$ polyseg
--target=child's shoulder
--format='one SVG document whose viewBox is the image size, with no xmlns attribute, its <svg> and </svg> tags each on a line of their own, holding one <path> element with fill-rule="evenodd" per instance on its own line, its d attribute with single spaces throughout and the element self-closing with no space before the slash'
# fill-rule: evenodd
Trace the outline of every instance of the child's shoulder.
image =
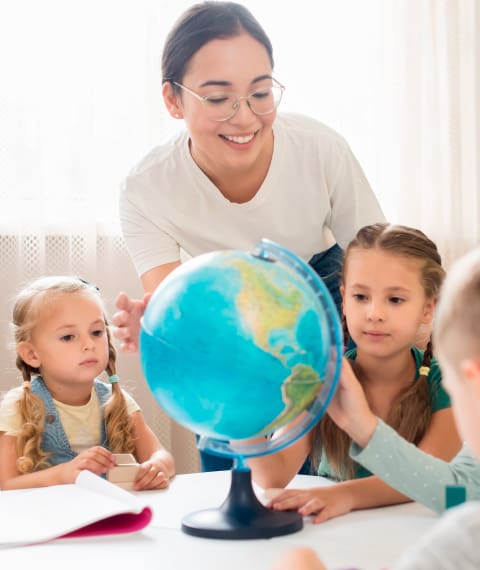
<svg viewBox="0 0 480 570">
<path fill-rule="evenodd" d="M 19 411 L 17 404 L 21 397 L 24 389 L 20 386 L 3 393 L 0 402 L 0 432 L 12 433 L 16 433 L 21 427 Z"/>
<path fill-rule="evenodd" d="M 1 394 L 0 401 L 0 405 L 2 408 L 7 407 L 7 408 L 15 404 L 21 398 L 23 391 L 23 386 L 18 386 L 11 389 Z"/>
</svg>

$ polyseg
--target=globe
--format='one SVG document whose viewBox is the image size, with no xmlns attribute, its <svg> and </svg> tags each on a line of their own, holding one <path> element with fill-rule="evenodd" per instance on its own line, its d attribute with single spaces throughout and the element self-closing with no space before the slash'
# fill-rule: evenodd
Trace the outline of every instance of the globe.
<svg viewBox="0 0 480 570">
<path fill-rule="evenodd" d="M 290 445 L 315 425 L 323 414 L 336 388 L 342 355 L 342 333 L 337 311 L 326 287 L 310 266 L 290 251 L 268 240 L 262 240 L 252 252 L 232 250 L 212 252 L 189 260 L 176 269 L 160 284 L 149 302 L 142 320 L 140 335 L 140 353 L 143 372 L 151 391 L 162 408 L 179 423 L 200 435 L 199 446 L 210 453 L 234 458 L 236 466 L 233 471 L 250 475 L 244 459 L 271 453 Z M 218 536 L 218 529 L 210 529 L 207 522 L 201 530 L 181 527 L 197 536 Z M 273 536 L 284 532 L 276 529 L 266 531 L 262 536 Z M 220 538 L 238 538 L 228 531 Z M 239 538 L 252 538 L 246 530 Z M 273 513 L 277 515 L 296 515 L 296 513 Z"/>
</svg>

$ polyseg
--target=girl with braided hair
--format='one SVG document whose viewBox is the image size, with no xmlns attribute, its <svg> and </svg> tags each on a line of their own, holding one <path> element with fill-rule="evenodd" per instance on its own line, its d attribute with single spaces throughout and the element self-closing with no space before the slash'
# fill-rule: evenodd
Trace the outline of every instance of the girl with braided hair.
<svg viewBox="0 0 480 570">
<path fill-rule="evenodd" d="M 18 368 L 23 376 L 23 385 L 7 392 L 0 406 L 0 488 L 13 489 L 73 483 L 80 471 L 86 469 L 101 476 L 114 466 L 114 453 L 132 453 L 140 464 L 134 485 L 135 490 L 165 488 L 174 473 L 173 457 L 161 444 L 146 423 L 138 405 L 119 385 L 115 367 L 116 353 L 111 341 L 103 304 L 97 288 L 76 277 L 55 276 L 37 279 L 20 292 L 14 305 L 13 322 Z M 97 377 L 106 371 L 109 379 L 108 385 Z"/>
<path fill-rule="evenodd" d="M 431 326 L 435 306 L 444 275 L 440 256 L 434 243 L 421 231 L 400 225 L 376 224 L 362 227 L 346 249 L 341 286 L 343 319 L 346 339 L 351 338 L 357 346 L 344 354 L 363 389 L 367 402 L 374 414 L 407 440 L 425 452 L 449 462 L 461 448 L 461 442 L 455 427 L 450 400 L 442 386 L 440 369 L 432 353 L 431 340 L 423 352 L 414 345 L 420 326 Z M 313 430 L 291 446 L 272 455 L 250 460 L 254 480 L 263 487 L 285 487 L 308 455 L 314 473 L 335 480 L 336 485 L 306 490 L 287 490 L 279 492 L 269 504 L 276 509 L 298 509 L 303 515 L 315 515 L 314 522 L 321 522 L 352 510 L 405 502 L 409 499 L 360 465 L 351 456 L 352 438 L 326 414 Z M 346 362 L 343 373 L 350 366 Z"/>
</svg>

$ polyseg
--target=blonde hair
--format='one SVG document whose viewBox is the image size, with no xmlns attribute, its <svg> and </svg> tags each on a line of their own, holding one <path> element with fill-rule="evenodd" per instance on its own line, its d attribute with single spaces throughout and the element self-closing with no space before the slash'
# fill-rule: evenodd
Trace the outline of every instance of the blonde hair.
<svg viewBox="0 0 480 570">
<path fill-rule="evenodd" d="M 378 223 L 361 228 L 346 249 L 343 267 L 342 282 L 345 286 L 345 277 L 350 251 L 361 249 L 367 250 L 378 249 L 400 257 L 421 261 L 420 272 L 425 294 L 428 300 L 437 300 L 445 274 L 437 247 L 424 233 L 419 230 L 405 226 Z M 425 432 L 431 420 L 431 400 L 427 380 L 433 353 L 433 348 L 431 338 L 425 349 L 418 379 L 400 392 L 391 405 L 386 422 L 408 441 L 418 444 Z M 311 463 L 317 471 L 323 449 L 336 476 L 340 479 L 352 478 L 356 470 L 353 461 L 349 456 L 351 438 L 334 423 L 326 414 L 312 432 L 312 444 Z M 343 317 L 343 325 L 346 343 L 349 336 L 345 317 Z"/>
<path fill-rule="evenodd" d="M 12 327 L 16 346 L 23 342 L 30 342 L 34 328 L 39 324 L 40 313 L 47 303 L 52 304 L 61 296 L 79 293 L 91 295 L 103 307 L 103 302 L 96 287 L 76 277 L 60 276 L 38 278 L 20 291 L 16 298 L 13 310 Z M 49 454 L 41 448 L 45 419 L 45 409 L 42 399 L 30 391 L 32 376 L 39 375 L 41 370 L 28 365 L 17 352 L 16 365 L 23 377 L 23 392 L 18 402 L 18 406 L 22 427 L 17 437 L 17 467 L 20 473 L 27 473 L 49 467 Z M 109 447 L 112 452 L 122 452 L 133 453 L 135 448 L 131 424 L 124 395 L 118 383 L 113 383 L 112 394 L 104 408 L 104 415 Z M 106 368 L 107 375 L 111 376 L 116 373 L 116 353 L 112 343 L 106 317 L 104 317 L 109 351 L 109 358 Z"/>
<path fill-rule="evenodd" d="M 455 370 L 463 359 L 480 356 L 480 248 L 476 248 L 457 261 L 452 267 L 446 280 L 442 287 L 439 304 L 436 313 L 434 335 L 436 345 L 440 353 Z"/>
</svg>

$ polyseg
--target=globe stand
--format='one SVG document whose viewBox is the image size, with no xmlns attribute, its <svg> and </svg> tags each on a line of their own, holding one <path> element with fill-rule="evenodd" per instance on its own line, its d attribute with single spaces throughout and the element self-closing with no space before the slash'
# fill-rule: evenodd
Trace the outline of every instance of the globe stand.
<svg viewBox="0 0 480 570">
<path fill-rule="evenodd" d="M 229 492 L 221 507 L 193 512 L 183 518 L 182 523 L 182 529 L 186 534 L 205 538 L 228 539 L 232 540 L 269 538 L 293 533 L 303 529 L 303 518 L 297 512 L 287 511 L 274 511 L 263 506 L 257 498 L 253 489 L 250 470 L 240 459 L 231 472 L 231 484 Z"/>
</svg>

